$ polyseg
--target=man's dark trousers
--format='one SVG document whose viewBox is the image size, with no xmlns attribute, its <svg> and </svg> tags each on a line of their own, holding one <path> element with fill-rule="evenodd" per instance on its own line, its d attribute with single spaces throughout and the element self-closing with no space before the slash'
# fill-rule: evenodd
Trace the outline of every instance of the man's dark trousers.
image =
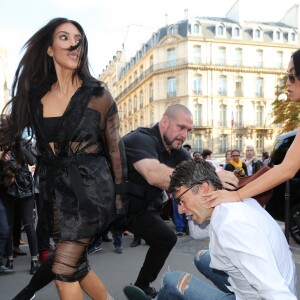
<svg viewBox="0 0 300 300">
<path fill-rule="evenodd" d="M 167 225 L 161 217 L 158 212 L 154 211 L 146 211 L 141 213 L 135 218 L 130 227 L 131 232 L 138 235 L 142 237 L 150 247 L 146 255 L 144 263 L 141 269 L 137 279 L 135 285 L 143 289 L 149 287 L 150 283 L 154 281 L 157 277 L 165 262 L 169 254 L 176 243 L 177 237 L 173 230 Z"/>
</svg>

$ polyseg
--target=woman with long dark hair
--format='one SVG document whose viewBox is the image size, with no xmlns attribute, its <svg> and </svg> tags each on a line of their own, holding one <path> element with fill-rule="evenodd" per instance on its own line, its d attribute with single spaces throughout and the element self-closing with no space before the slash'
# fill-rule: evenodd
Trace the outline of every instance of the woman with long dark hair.
<svg viewBox="0 0 300 300">
<path fill-rule="evenodd" d="M 50 256 L 45 266 L 50 262 L 53 278 L 34 277 L 46 283 L 54 279 L 61 299 L 83 299 L 81 288 L 93 299 L 111 299 L 104 285 L 90 269 L 86 250 L 94 235 L 105 229 L 122 209 L 121 184 L 126 181 L 127 171 L 123 146 L 119 139 L 119 122 L 117 106 L 105 86 L 91 76 L 88 65 L 88 42 L 82 27 L 77 22 L 63 18 L 57 18 L 50 21 L 30 38 L 24 46 L 26 50 L 15 74 L 12 91 L 10 127 L 2 132 L 2 143 L 7 143 L 17 159 L 22 161 L 23 157 L 20 148 L 21 135 L 25 127 L 33 128 L 38 154 L 38 171 L 42 206 L 47 214 L 53 237 L 56 241 L 57 247 L 54 258 Z M 27 288 L 27 296 L 18 296 L 14 299 L 27 299 L 34 291 Z"/>
<path fill-rule="evenodd" d="M 205 202 L 208 207 L 213 207 L 223 202 L 230 202 L 241 201 L 241 200 L 266 191 L 294 177 L 297 172 L 300 168 L 300 157 L 299 153 L 300 149 L 300 133 L 299 130 L 292 144 L 286 154 L 283 162 L 270 170 L 258 178 L 237 191 L 231 192 L 224 190 L 222 190 L 211 192 L 205 195 Z M 300 48 L 297 51 L 293 53 L 289 62 L 285 79 L 288 93 L 291 100 L 295 102 L 300 102 Z"/>
</svg>

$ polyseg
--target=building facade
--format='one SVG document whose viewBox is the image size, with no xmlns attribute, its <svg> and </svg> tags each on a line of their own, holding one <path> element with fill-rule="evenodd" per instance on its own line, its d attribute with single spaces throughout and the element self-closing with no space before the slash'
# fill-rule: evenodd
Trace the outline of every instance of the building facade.
<svg viewBox="0 0 300 300">
<path fill-rule="evenodd" d="M 99 78 L 107 84 L 118 106 L 120 117 L 120 133 L 123 135 L 140 126 L 148 127 L 155 124 L 169 105 L 179 103 L 187 106 L 193 112 L 194 128 L 187 141 L 194 150 L 211 149 L 214 154 L 220 154 L 229 149 L 237 148 L 243 151 L 246 145 L 251 144 L 257 148 L 258 153 L 270 149 L 279 129 L 272 124 L 272 109 L 271 104 L 275 98 L 276 87 L 281 88 L 290 56 L 298 47 L 299 41 L 297 20 L 292 24 L 290 15 L 299 9 L 296 5 L 282 18 L 287 22 L 257 23 L 241 20 L 238 0 L 224 18 L 200 17 L 187 18 L 175 24 L 167 25 L 157 30 L 142 46 L 129 61 L 125 61 L 123 51 L 118 51 Z"/>
</svg>

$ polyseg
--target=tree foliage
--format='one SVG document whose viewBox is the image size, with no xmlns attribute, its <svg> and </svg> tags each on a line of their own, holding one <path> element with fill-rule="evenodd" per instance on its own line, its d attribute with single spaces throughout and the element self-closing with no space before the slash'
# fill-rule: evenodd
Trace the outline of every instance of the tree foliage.
<svg viewBox="0 0 300 300">
<path fill-rule="evenodd" d="M 300 103 L 291 101 L 287 94 L 287 89 L 284 80 L 282 80 L 282 85 L 276 85 L 275 97 L 276 96 L 275 100 L 272 104 L 272 115 L 274 118 L 273 124 L 282 124 L 282 128 L 280 132 L 282 133 L 290 131 L 295 129 L 299 126 L 300 122 Z M 286 94 L 287 100 L 280 100 L 282 94 Z"/>
</svg>

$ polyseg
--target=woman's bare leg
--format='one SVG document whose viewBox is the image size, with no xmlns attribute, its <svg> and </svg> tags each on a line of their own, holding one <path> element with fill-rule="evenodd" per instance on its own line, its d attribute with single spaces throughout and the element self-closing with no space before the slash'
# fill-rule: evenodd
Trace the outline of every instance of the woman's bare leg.
<svg viewBox="0 0 300 300">
<path fill-rule="evenodd" d="M 96 300 L 105 300 L 110 299 L 109 296 L 108 292 L 106 288 L 102 282 L 93 271 L 90 271 L 84 278 L 80 280 L 80 285 L 84 291 L 88 294 L 91 299 Z"/>
<path fill-rule="evenodd" d="M 55 283 L 61 300 L 83 300 L 83 296 L 81 288 L 79 282 L 66 282 L 55 280 Z"/>
</svg>

